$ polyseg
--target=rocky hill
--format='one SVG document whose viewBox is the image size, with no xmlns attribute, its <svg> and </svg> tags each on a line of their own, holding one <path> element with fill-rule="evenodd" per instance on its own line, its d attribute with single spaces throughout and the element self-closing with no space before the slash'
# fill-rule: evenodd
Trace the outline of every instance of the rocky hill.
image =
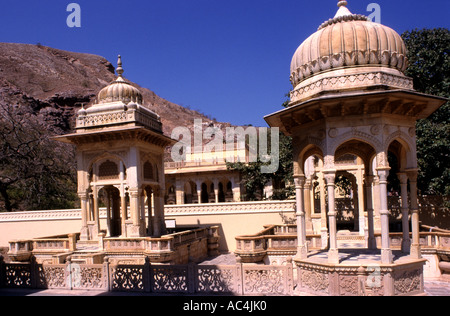
<svg viewBox="0 0 450 316">
<path fill-rule="evenodd" d="M 48 123 L 54 125 L 62 134 L 73 130 L 75 114 L 82 104 L 88 105 L 93 103 L 99 90 L 115 79 L 114 67 L 109 61 L 102 57 L 88 54 L 69 52 L 39 45 L 4 43 L 0 43 L 0 104 L 31 107 L 36 114 L 40 114 Z M 229 126 L 229 124 L 214 122 L 202 114 L 173 103 L 160 97 L 150 90 L 132 83 L 141 90 L 144 98 L 144 105 L 160 115 L 162 120 L 165 134 L 169 136 L 175 126 L 192 126 L 194 118 L 202 118 L 204 122 L 211 123 L 219 127 Z"/>
</svg>

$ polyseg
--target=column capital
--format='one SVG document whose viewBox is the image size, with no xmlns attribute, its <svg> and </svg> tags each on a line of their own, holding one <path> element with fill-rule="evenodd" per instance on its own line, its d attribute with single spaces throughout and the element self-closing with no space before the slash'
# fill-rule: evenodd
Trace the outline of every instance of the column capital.
<svg viewBox="0 0 450 316">
<path fill-rule="evenodd" d="M 81 200 L 87 200 L 88 198 L 88 193 L 86 192 L 78 192 L 78 195 Z"/>
<path fill-rule="evenodd" d="M 386 182 L 389 175 L 390 169 L 392 168 L 388 167 L 384 167 L 382 168 L 376 168 L 377 174 L 379 178 L 380 183 L 382 182 Z"/>
<path fill-rule="evenodd" d="M 327 187 L 328 186 L 336 184 L 335 183 L 336 174 L 336 170 L 323 170 L 323 176 L 326 182 Z"/>
<path fill-rule="evenodd" d="M 408 178 L 410 182 L 417 182 L 417 180 L 419 169 L 417 168 L 413 168 L 415 169 L 409 169 L 405 170 Z"/>
<path fill-rule="evenodd" d="M 366 185 L 370 185 L 373 184 L 375 177 L 374 175 L 364 175 L 364 181 Z"/>
<path fill-rule="evenodd" d="M 397 176 L 401 184 L 407 184 L 408 178 L 407 173 L 401 172 L 400 172 L 396 174 L 398 175 Z"/>
<path fill-rule="evenodd" d="M 130 188 L 128 191 L 131 197 L 135 198 L 139 196 L 141 192 L 142 191 L 138 188 Z"/>
<path fill-rule="evenodd" d="M 312 180 L 310 179 L 306 179 L 304 186 L 305 189 L 311 189 L 312 184 Z"/>
<path fill-rule="evenodd" d="M 306 178 L 304 174 L 296 174 L 298 175 L 294 175 L 294 181 L 296 189 L 302 189 L 304 187 L 306 180 Z"/>
</svg>

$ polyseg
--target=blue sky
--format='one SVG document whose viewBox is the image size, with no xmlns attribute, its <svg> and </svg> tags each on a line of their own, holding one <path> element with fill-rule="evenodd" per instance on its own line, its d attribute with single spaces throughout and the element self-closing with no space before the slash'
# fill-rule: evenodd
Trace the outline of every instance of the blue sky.
<svg viewBox="0 0 450 316">
<path fill-rule="evenodd" d="M 102 55 L 115 65 L 118 53 L 122 55 L 126 77 L 172 102 L 199 110 L 221 121 L 239 125 L 249 124 L 265 126 L 264 116 L 280 110 L 286 94 L 291 88 L 289 77 L 290 62 L 296 48 L 326 20 L 333 17 L 337 10 L 337 0 L 226 0 L 131 0 L 125 1 L 105 0 L 2 0 L 0 15 L 0 42 L 38 43 L 60 49 Z M 381 22 L 401 33 L 416 28 L 450 27 L 450 1 L 446 0 L 348 0 L 348 8 L 354 13 L 370 15 L 366 7 L 374 1 L 381 6 Z M 69 14 L 66 9 L 70 2 L 78 3 L 81 8 L 81 28 L 69 28 L 65 22 Z"/>
</svg>

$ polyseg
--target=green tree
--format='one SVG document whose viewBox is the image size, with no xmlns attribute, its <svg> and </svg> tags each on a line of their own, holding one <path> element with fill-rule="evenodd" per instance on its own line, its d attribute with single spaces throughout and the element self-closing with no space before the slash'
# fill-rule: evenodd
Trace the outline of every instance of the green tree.
<svg viewBox="0 0 450 316">
<path fill-rule="evenodd" d="M 19 106 L 0 105 L 0 202 L 6 211 L 69 208 L 75 207 L 76 195 L 76 169 L 73 149 L 66 145 L 57 143 L 51 139 L 50 135 L 55 133 L 51 126 L 45 123 L 44 119 L 35 114 L 29 109 Z"/>
<path fill-rule="evenodd" d="M 262 194 L 265 186 L 272 179 L 273 189 L 274 187 L 272 199 L 277 200 L 285 200 L 291 198 L 294 193 L 293 178 L 292 139 L 280 132 L 279 135 L 279 144 L 275 145 L 279 147 L 279 169 L 274 173 L 262 173 L 261 168 L 262 166 L 271 164 L 262 162 L 259 158 L 256 162 L 246 163 L 227 163 L 227 168 L 230 170 L 235 170 L 240 172 L 245 190 L 245 199 L 251 201 L 258 199 L 258 193 Z M 268 138 L 270 139 L 270 134 Z"/>
<path fill-rule="evenodd" d="M 404 40 L 408 50 L 409 66 L 405 74 L 413 78 L 415 89 L 420 92 L 449 98 L 450 94 L 450 31 L 445 28 L 437 28 L 407 31 L 401 35 Z M 450 102 L 448 102 L 427 119 L 420 120 L 417 124 L 417 142 L 419 173 L 419 188 L 422 194 L 450 195 Z"/>
</svg>

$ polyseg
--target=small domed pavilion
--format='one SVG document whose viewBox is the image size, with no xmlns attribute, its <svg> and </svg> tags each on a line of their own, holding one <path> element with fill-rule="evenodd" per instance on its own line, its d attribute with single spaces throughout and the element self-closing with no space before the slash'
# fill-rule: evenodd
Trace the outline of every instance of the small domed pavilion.
<svg viewBox="0 0 450 316">
<path fill-rule="evenodd" d="M 78 113 L 76 123 L 76 133 L 55 138 L 58 140 L 76 145 L 78 178 L 78 194 L 81 200 L 82 214 L 81 241 L 98 240 L 100 232 L 106 231 L 106 237 L 140 237 L 149 236 L 158 237 L 165 233 L 164 206 L 164 149 L 176 142 L 163 135 L 160 116 L 143 106 L 143 97 L 140 91 L 122 77 L 123 72 L 121 56 L 119 56 L 117 70 L 118 78 L 101 90 L 98 94 L 96 103 L 87 109 L 82 108 Z M 102 200 L 106 206 L 107 227 L 100 227 L 99 205 Z M 146 205 L 149 211 L 148 222 L 146 222 Z"/>
</svg>

